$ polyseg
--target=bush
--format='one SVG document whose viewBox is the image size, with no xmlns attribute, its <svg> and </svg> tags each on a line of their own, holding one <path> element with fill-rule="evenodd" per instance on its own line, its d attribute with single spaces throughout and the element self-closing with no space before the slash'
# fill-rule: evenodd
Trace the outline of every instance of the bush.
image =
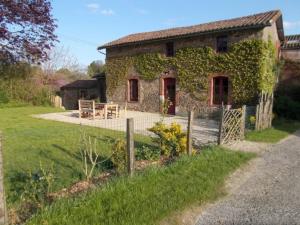
<svg viewBox="0 0 300 225">
<path fill-rule="evenodd" d="M 5 104 L 9 102 L 9 99 L 6 93 L 7 92 L 5 92 L 2 90 L 0 90 L 0 104 Z"/>
<path fill-rule="evenodd" d="M 135 156 L 137 160 L 157 160 L 159 159 L 161 154 L 160 149 L 154 147 L 142 146 L 142 148 L 137 148 L 136 151 Z"/>
<path fill-rule="evenodd" d="M 277 96 L 274 101 L 274 111 L 277 115 L 278 117 L 282 117 L 287 119 L 300 120 L 300 102 L 295 101 L 290 98 L 291 97 L 283 96 Z"/>
<path fill-rule="evenodd" d="M 187 139 L 186 135 L 182 130 L 180 125 L 176 123 L 173 123 L 169 126 L 165 124 L 162 122 L 157 122 L 153 127 L 148 130 L 150 131 L 157 135 L 158 136 L 153 138 L 153 141 L 158 144 L 161 150 L 161 154 L 167 156 L 178 156 L 186 152 L 186 147 Z"/>
<path fill-rule="evenodd" d="M 15 78 L 11 80 L 0 79 L 0 104 L 3 103 L 7 103 L 12 101 L 17 102 L 23 102 L 28 103 L 33 105 L 37 105 L 50 106 L 51 104 L 50 97 L 48 97 L 52 94 L 51 89 L 47 86 L 39 83 L 35 80 L 33 79 L 29 79 Z"/>
<path fill-rule="evenodd" d="M 112 148 L 112 160 L 111 158 L 114 168 L 115 168 L 117 173 L 120 174 L 125 173 L 126 169 L 127 155 L 126 148 L 126 144 L 124 140 L 119 139 L 117 140 L 116 140 Z"/>
<path fill-rule="evenodd" d="M 32 104 L 34 105 L 51 106 L 51 102 L 49 96 L 50 91 L 47 88 L 43 87 L 45 88 L 41 88 L 34 93 L 33 94 L 31 101 Z"/>
<path fill-rule="evenodd" d="M 11 188 L 12 195 L 9 196 L 11 200 L 15 202 L 20 201 L 20 203 L 16 209 L 11 209 L 13 212 L 13 218 L 11 222 L 13 224 L 22 224 L 35 213 L 44 206 L 50 202 L 49 195 L 54 179 L 53 165 L 50 169 L 44 169 L 40 163 L 40 169 L 26 173 L 24 172 L 17 173 L 13 176 L 10 177 L 10 181 L 13 185 Z"/>
</svg>

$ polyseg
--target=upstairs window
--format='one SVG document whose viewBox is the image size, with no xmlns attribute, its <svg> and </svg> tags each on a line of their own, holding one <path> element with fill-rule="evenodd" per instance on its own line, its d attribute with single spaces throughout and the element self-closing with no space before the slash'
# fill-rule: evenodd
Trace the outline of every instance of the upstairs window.
<svg viewBox="0 0 300 225">
<path fill-rule="evenodd" d="M 220 36 L 218 37 L 217 38 L 217 52 L 227 52 L 228 48 L 228 37 L 226 36 Z"/>
<path fill-rule="evenodd" d="M 173 42 L 170 42 L 166 43 L 166 56 L 169 57 L 173 57 L 174 55 L 174 43 Z"/>
<path fill-rule="evenodd" d="M 138 79 L 130 79 L 129 82 L 129 101 L 134 102 L 138 101 Z"/>
</svg>

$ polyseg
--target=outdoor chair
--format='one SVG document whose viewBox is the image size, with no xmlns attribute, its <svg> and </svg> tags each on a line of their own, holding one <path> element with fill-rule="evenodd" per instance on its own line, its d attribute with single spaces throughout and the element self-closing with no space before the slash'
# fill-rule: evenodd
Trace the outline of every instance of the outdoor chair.
<svg viewBox="0 0 300 225">
<path fill-rule="evenodd" d="M 95 101 L 91 100 L 80 100 L 78 101 L 79 109 L 79 118 L 86 117 L 90 117 L 91 115 L 94 120 L 96 115 L 95 106 Z"/>
<path fill-rule="evenodd" d="M 112 105 L 108 107 L 107 112 L 107 117 L 112 118 L 118 118 L 119 116 L 119 109 L 118 105 Z"/>
<path fill-rule="evenodd" d="M 97 117 L 98 115 L 101 119 L 105 118 L 105 108 L 104 104 L 99 103 L 95 103 L 95 113 Z"/>
</svg>

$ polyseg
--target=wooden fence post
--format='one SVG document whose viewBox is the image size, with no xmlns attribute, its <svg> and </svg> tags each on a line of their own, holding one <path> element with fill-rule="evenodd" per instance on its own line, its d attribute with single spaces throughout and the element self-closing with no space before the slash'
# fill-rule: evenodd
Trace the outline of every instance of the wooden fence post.
<svg viewBox="0 0 300 225">
<path fill-rule="evenodd" d="M 272 126 L 273 115 L 273 111 L 274 97 L 274 93 L 272 93 L 270 97 L 270 102 L 271 100 L 270 107 L 270 113 L 268 128 L 271 128 Z"/>
<path fill-rule="evenodd" d="M 259 116 L 260 105 L 258 104 L 257 103 L 256 110 L 256 116 L 255 120 L 256 118 L 255 123 L 255 130 L 259 130 L 259 124 L 260 116 L 259 118 L 260 114 Z"/>
<path fill-rule="evenodd" d="M 242 107 L 242 111 L 241 126 L 241 139 L 242 141 L 245 137 L 245 133 L 246 119 L 246 105 L 243 105 Z"/>
<path fill-rule="evenodd" d="M 127 171 L 130 176 L 132 176 L 134 172 L 134 152 L 134 122 L 133 118 L 128 118 L 127 121 L 126 138 L 127 136 Z"/>
<path fill-rule="evenodd" d="M 222 139 L 222 135 L 223 121 L 224 107 L 225 106 L 222 106 L 221 109 L 221 115 L 219 129 L 218 143 L 220 146 L 222 142 L 221 137 Z"/>
<path fill-rule="evenodd" d="M 194 113 L 193 111 L 189 111 L 188 118 L 187 135 L 187 153 L 189 156 L 192 155 L 192 137 L 193 121 Z"/>
<path fill-rule="evenodd" d="M 3 162 L 3 138 L 1 130 L 0 133 L 0 224 L 3 225 L 8 223 L 7 218 L 6 203 L 4 187 L 4 174 L 3 167 L 4 169 Z"/>
</svg>

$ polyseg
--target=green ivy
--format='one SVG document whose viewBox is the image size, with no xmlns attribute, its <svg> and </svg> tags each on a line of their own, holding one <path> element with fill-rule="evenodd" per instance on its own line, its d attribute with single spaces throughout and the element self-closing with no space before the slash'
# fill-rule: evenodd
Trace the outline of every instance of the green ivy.
<svg viewBox="0 0 300 225">
<path fill-rule="evenodd" d="M 116 58 L 108 59 L 106 63 L 107 69 L 107 74 L 111 75 L 106 77 L 107 86 L 107 90 L 109 95 L 113 95 L 113 93 L 118 86 L 125 84 L 129 70 L 132 65 L 132 58 L 130 57 L 118 57 L 120 58 Z"/>
<path fill-rule="evenodd" d="M 135 56 L 134 57 L 134 66 L 137 72 L 141 75 L 144 80 L 152 80 L 154 79 L 166 69 L 167 65 L 167 59 L 160 54 L 158 53 L 148 53 L 146 54 L 142 54 Z"/>
<path fill-rule="evenodd" d="M 130 68 L 134 68 L 139 74 L 142 79 L 147 80 L 157 79 L 162 72 L 171 68 L 175 69 L 180 88 L 194 96 L 199 96 L 199 92 L 203 93 L 208 90 L 209 76 L 216 73 L 228 75 L 231 82 L 232 90 L 232 99 L 234 104 L 248 104 L 252 103 L 257 99 L 257 95 L 262 91 L 267 92 L 272 92 L 276 81 L 276 61 L 274 44 L 270 41 L 266 42 L 261 40 L 247 40 L 233 44 L 228 52 L 219 54 L 209 47 L 195 48 L 183 48 L 176 51 L 176 57 L 168 58 L 157 53 L 150 53 L 127 57 L 112 59 L 107 60 L 108 84 L 108 90 L 112 91 L 122 82 L 127 79 L 128 73 Z"/>
</svg>

